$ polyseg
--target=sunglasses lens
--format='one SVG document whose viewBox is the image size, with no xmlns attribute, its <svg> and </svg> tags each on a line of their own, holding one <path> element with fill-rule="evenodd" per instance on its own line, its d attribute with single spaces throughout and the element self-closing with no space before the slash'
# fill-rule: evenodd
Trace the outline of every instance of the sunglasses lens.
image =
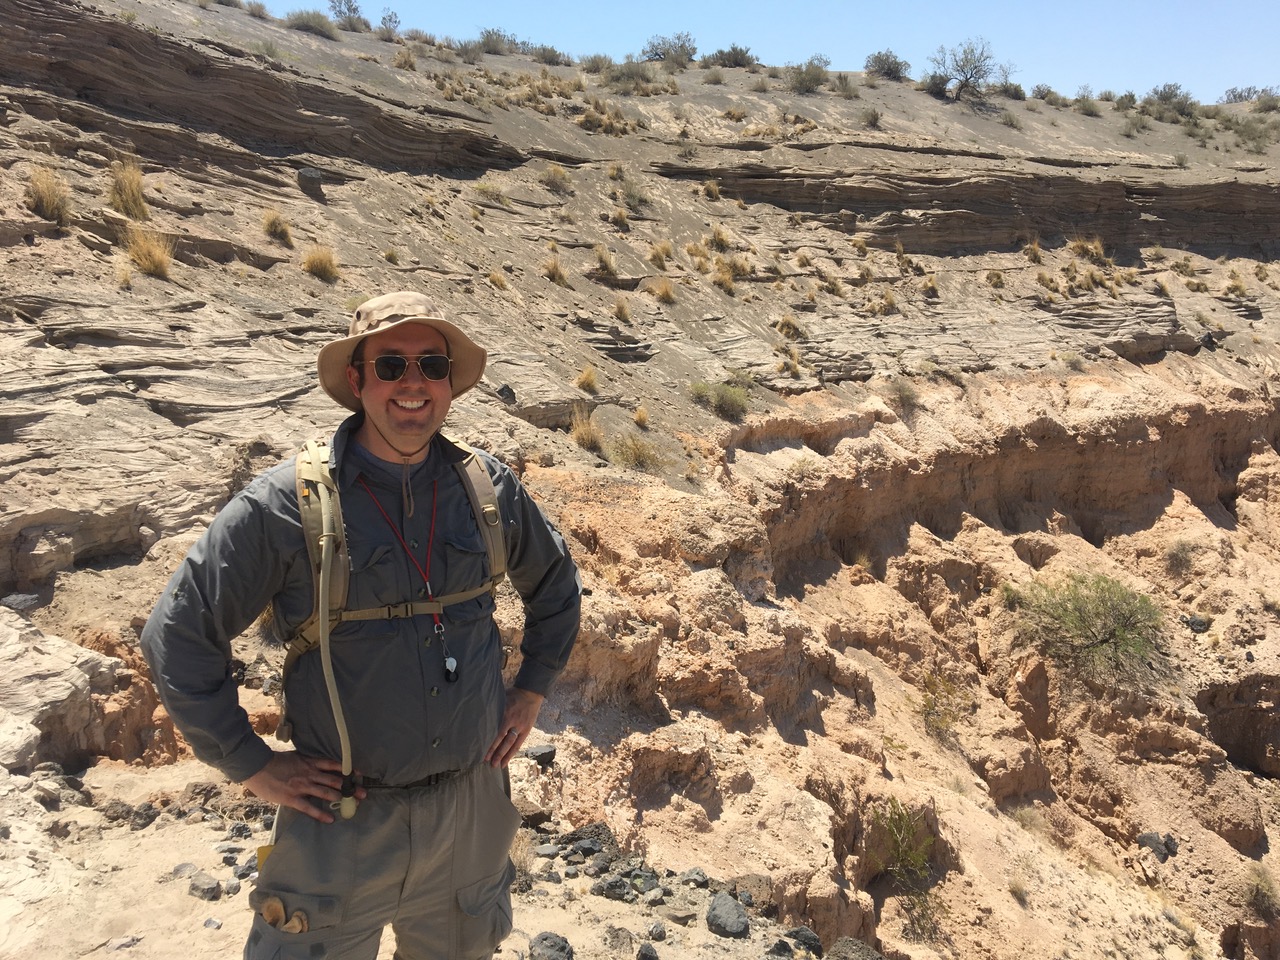
<svg viewBox="0 0 1280 960">
<path fill-rule="evenodd" d="M 373 362 L 375 374 L 381 381 L 392 382 L 397 381 L 404 376 L 408 363 L 404 357 L 392 355 L 377 357 Z"/>
<path fill-rule="evenodd" d="M 445 380 L 448 376 L 450 368 L 450 358 L 444 355 L 423 355 L 418 358 L 418 363 L 422 374 L 425 379 L 435 381 Z"/>
</svg>

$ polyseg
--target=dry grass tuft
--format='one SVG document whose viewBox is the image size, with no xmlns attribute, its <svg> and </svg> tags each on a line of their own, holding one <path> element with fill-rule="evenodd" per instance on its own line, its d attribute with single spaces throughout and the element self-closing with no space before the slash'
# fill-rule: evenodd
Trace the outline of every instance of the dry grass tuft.
<svg viewBox="0 0 1280 960">
<path fill-rule="evenodd" d="M 293 245 L 290 226 L 281 213 L 274 208 L 269 208 L 263 213 L 262 225 L 266 235 L 286 247 L 291 249 Z"/>
<path fill-rule="evenodd" d="M 596 259 L 597 271 L 601 274 L 608 277 L 617 277 L 617 269 L 615 261 L 612 254 L 604 244 L 597 244 L 593 250 L 594 255 Z"/>
<path fill-rule="evenodd" d="M 673 304 L 676 299 L 673 285 L 670 280 L 664 278 L 660 278 L 649 286 L 649 290 L 659 302 L 666 304 Z"/>
<path fill-rule="evenodd" d="M 712 233 L 705 241 L 708 247 L 718 252 L 727 252 L 731 247 L 731 241 L 728 235 L 720 225 L 716 225 L 713 229 Z"/>
<path fill-rule="evenodd" d="M 580 373 L 575 381 L 575 385 L 580 389 L 587 393 L 594 394 L 598 391 L 598 381 L 597 372 L 593 365 L 588 364 Z"/>
<path fill-rule="evenodd" d="M 628 468 L 649 471 L 659 468 L 664 462 L 655 445 L 635 434 L 625 434 L 617 439 L 612 445 L 609 452 L 609 461 Z"/>
<path fill-rule="evenodd" d="M 326 283 L 332 284 L 340 278 L 340 273 L 334 252 L 331 248 L 324 246 L 313 246 L 305 255 L 302 262 L 302 269 L 307 273 Z"/>
<path fill-rule="evenodd" d="M 630 227 L 628 212 L 624 207 L 619 206 L 614 208 L 609 217 L 609 222 L 618 229 L 623 232 L 629 231 Z"/>
<path fill-rule="evenodd" d="M 553 162 L 544 170 L 539 178 L 539 182 L 549 191 L 558 195 L 564 195 L 572 192 L 571 180 L 566 170 L 562 165 Z"/>
<path fill-rule="evenodd" d="M 26 189 L 26 204 L 31 211 L 41 218 L 55 223 L 60 226 L 66 226 L 70 219 L 70 193 L 66 183 L 58 173 L 48 168 L 38 168 L 32 174 Z"/>
<path fill-rule="evenodd" d="M 392 66 L 399 69 L 416 72 L 417 66 L 415 55 L 408 47 L 402 47 L 394 54 L 392 62 Z"/>
<path fill-rule="evenodd" d="M 108 194 L 108 202 L 111 207 L 122 214 L 135 220 L 146 220 L 150 216 L 143 194 L 143 184 L 141 168 L 135 158 L 113 163 L 111 169 L 112 182 Z"/>
<path fill-rule="evenodd" d="M 648 258 L 649 262 L 658 269 L 666 269 L 667 261 L 674 256 L 674 250 L 672 244 L 668 239 L 654 245 L 651 249 Z"/>
<path fill-rule="evenodd" d="M 621 321 L 626 322 L 630 321 L 631 317 L 629 302 L 626 297 L 618 297 L 615 302 L 613 310 L 613 314 L 615 318 Z"/>
<path fill-rule="evenodd" d="M 649 415 L 647 410 L 643 405 L 636 408 L 633 417 L 633 421 L 637 427 L 643 430 L 647 430 L 649 425 Z"/>
<path fill-rule="evenodd" d="M 487 277 L 489 282 L 495 289 L 504 290 L 508 289 L 508 283 L 503 273 L 499 270 L 492 270 Z"/>
<path fill-rule="evenodd" d="M 793 341 L 805 338 L 805 330 L 798 322 L 793 314 L 786 314 L 774 324 L 774 329 L 785 338 Z"/>
<path fill-rule="evenodd" d="M 131 224 L 125 230 L 124 241 L 127 252 L 136 265 L 144 274 L 162 279 L 169 279 L 169 269 L 175 245 L 174 239 L 156 232 L 139 228 Z"/>
<path fill-rule="evenodd" d="M 598 453 L 602 450 L 603 440 L 603 433 L 584 404 L 576 404 L 571 419 L 570 435 L 581 448 Z"/>
<path fill-rule="evenodd" d="M 1025 246 L 1022 251 L 1023 255 L 1033 264 L 1041 264 L 1044 260 L 1038 239 L 1034 239 Z"/>
<path fill-rule="evenodd" d="M 544 262 L 541 267 L 542 275 L 552 282 L 560 286 L 568 288 L 568 281 L 558 256 L 553 256 L 552 258 Z"/>
<path fill-rule="evenodd" d="M 714 179 L 709 179 L 703 184 L 702 189 L 703 194 L 709 199 L 717 202 L 721 196 L 719 182 Z"/>
<path fill-rule="evenodd" d="M 1005 283 L 1004 276 L 1002 272 L 998 270 L 989 270 L 986 275 L 986 280 L 989 285 L 996 289 L 1000 289 L 1004 287 Z"/>
</svg>

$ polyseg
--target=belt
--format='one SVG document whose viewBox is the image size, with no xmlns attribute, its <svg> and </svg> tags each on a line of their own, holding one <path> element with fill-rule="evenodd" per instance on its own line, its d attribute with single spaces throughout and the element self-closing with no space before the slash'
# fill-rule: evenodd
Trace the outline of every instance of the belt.
<svg viewBox="0 0 1280 960">
<path fill-rule="evenodd" d="M 464 772 L 456 769 L 439 772 L 409 783 L 399 784 L 386 783 L 377 778 L 365 777 L 363 781 L 363 786 L 368 789 L 410 789 L 432 787 L 452 779 Z"/>
</svg>

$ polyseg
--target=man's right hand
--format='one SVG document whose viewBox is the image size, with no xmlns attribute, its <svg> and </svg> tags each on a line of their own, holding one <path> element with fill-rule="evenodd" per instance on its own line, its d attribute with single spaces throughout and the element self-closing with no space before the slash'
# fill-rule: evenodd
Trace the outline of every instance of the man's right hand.
<svg viewBox="0 0 1280 960">
<path fill-rule="evenodd" d="M 333 823 L 334 817 L 327 809 L 329 802 L 341 800 L 342 773 L 340 763 L 330 759 L 306 757 L 294 751 L 276 752 L 265 766 L 255 774 L 243 781 L 243 785 L 259 798 L 265 801 L 294 809 L 324 823 Z M 356 797 L 363 800 L 367 792 L 362 788 L 357 788 Z M 308 798 L 316 798 L 325 802 L 322 808 Z"/>
</svg>

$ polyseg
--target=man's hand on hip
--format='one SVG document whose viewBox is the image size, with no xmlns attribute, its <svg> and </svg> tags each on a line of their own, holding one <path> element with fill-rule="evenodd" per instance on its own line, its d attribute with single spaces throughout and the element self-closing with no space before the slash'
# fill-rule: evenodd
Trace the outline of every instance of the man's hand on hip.
<svg viewBox="0 0 1280 960">
<path fill-rule="evenodd" d="M 265 766 L 242 783 L 257 797 L 265 801 L 294 809 L 325 823 L 333 823 L 334 815 L 310 801 L 312 797 L 325 801 L 337 801 L 341 799 L 342 776 L 340 762 L 328 759 L 307 757 L 293 751 L 275 753 Z M 362 799 L 367 792 L 358 787 L 356 795 Z"/>
<path fill-rule="evenodd" d="M 506 691 L 506 706 L 497 737 L 486 753 L 483 761 L 494 767 L 506 767 L 521 747 L 534 726 L 544 699 L 543 695 L 513 687 Z"/>
</svg>

